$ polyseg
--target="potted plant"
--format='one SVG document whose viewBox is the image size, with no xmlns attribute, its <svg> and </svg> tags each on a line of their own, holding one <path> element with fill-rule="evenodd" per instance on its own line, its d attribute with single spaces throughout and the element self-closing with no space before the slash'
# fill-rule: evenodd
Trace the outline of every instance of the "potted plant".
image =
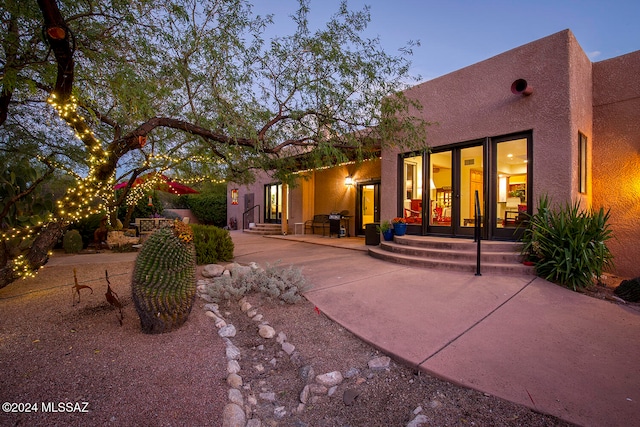
<svg viewBox="0 0 640 427">
<path fill-rule="evenodd" d="M 407 226 L 406 219 L 401 217 L 397 217 L 392 220 L 394 232 L 396 236 L 401 236 L 405 235 Z"/>
<path fill-rule="evenodd" d="M 377 228 L 379 232 L 383 234 L 383 237 L 385 241 L 390 241 L 393 239 L 393 235 L 394 231 L 392 227 L 390 222 L 387 220 L 383 220 Z"/>
</svg>

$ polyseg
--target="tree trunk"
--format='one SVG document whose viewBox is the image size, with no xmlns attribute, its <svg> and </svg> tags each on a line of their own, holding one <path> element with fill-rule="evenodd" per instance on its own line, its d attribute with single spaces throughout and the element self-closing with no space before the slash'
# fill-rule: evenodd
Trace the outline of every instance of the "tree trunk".
<svg viewBox="0 0 640 427">
<path fill-rule="evenodd" d="M 53 222 L 45 226 L 36 238 L 30 248 L 25 257 L 31 270 L 37 270 L 48 261 L 50 251 L 61 238 L 68 227 L 68 225 L 61 222 Z M 14 269 L 10 259 L 6 259 L 5 263 L 0 269 L 0 289 L 8 285 L 21 277 Z"/>
</svg>

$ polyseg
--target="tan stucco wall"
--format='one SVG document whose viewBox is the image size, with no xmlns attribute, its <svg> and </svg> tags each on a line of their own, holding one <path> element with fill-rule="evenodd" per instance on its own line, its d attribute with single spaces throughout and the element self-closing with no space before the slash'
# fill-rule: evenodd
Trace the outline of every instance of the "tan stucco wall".
<svg viewBox="0 0 640 427">
<path fill-rule="evenodd" d="M 356 186 L 345 186 L 345 176 L 351 176 L 356 183 L 380 178 L 380 159 L 374 159 L 358 163 L 354 163 L 303 173 L 299 177 L 294 185 L 288 187 L 288 217 L 286 232 L 291 234 L 295 232 L 295 223 L 302 223 L 313 218 L 314 214 L 326 214 L 347 210 L 351 216 L 355 216 L 356 200 Z M 263 172 L 257 172 L 254 184 L 242 185 L 229 183 L 227 187 L 227 216 L 228 220 L 233 217 L 237 218 L 238 228 L 242 229 L 242 214 L 244 210 L 244 195 L 250 193 L 254 193 L 254 203 L 260 205 L 260 218 L 256 215 L 256 222 L 261 222 L 263 217 L 265 204 L 264 195 L 264 184 L 278 182 L 267 173 Z M 234 187 L 239 190 L 239 205 L 231 205 L 231 191 Z M 354 236 L 355 230 L 355 220 L 351 219 L 349 233 Z"/>
<path fill-rule="evenodd" d="M 254 193 L 254 205 L 260 205 L 260 214 L 256 209 L 255 214 L 254 222 L 262 222 L 264 217 L 265 202 L 264 199 L 264 185 L 277 182 L 270 174 L 258 170 L 255 174 L 255 180 L 252 184 L 243 185 L 232 183 L 228 183 L 227 188 L 227 224 L 229 224 L 230 219 L 235 217 L 237 219 L 238 229 L 242 229 L 242 220 L 245 209 L 245 195 Z M 238 188 L 238 205 L 231 205 L 231 189 Z"/>
<path fill-rule="evenodd" d="M 407 91 L 407 95 L 420 101 L 424 107 L 423 117 L 434 124 L 429 129 L 425 146 L 436 147 L 531 130 L 533 134 L 533 201 L 537 200 L 540 195 L 547 194 L 556 202 L 570 201 L 581 197 L 578 192 L 578 130 L 591 137 L 591 64 L 571 32 L 565 30 L 473 65 L 416 86 Z M 383 185 L 385 194 L 393 196 L 383 198 L 382 217 L 390 218 L 397 215 L 397 185 L 398 150 L 385 150 L 383 154 L 382 173 L 385 178 Z M 530 96 L 514 95 L 509 88 L 516 79 L 525 79 L 534 90 Z"/>
<path fill-rule="evenodd" d="M 380 159 L 371 160 L 359 163 L 354 163 L 326 169 L 319 170 L 314 172 L 315 182 L 314 211 L 308 219 L 312 219 L 313 214 L 328 214 L 345 210 L 349 211 L 349 215 L 355 217 L 357 191 L 355 183 L 368 181 L 380 178 Z M 355 220 L 353 217 L 349 224 L 351 236 L 355 234 Z M 345 186 L 345 178 L 350 175 L 354 181 L 354 185 L 350 186 Z"/>
<path fill-rule="evenodd" d="M 593 207 L 603 206 L 611 211 L 611 222 L 616 238 L 609 242 L 609 246 L 615 257 L 616 273 L 626 277 L 640 277 L 640 264 L 637 256 L 640 245 L 640 86 L 637 81 L 640 74 L 640 50 L 633 53 L 593 64 L 594 82 L 593 86 L 595 115 L 593 145 Z"/>
</svg>

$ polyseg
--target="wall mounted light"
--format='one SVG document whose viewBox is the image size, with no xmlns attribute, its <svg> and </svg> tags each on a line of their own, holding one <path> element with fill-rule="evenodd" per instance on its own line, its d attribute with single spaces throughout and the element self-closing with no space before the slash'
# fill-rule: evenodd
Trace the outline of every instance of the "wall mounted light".
<svg viewBox="0 0 640 427">
<path fill-rule="evenodd" d="M 354 183 L 353 179 L 350 175 L 345 178 L 345 186 L 352 186 Z"/>
<path fill-rule="evenodd" d="M 231 192 L 232 205 L 238 205 L 238 189 L 232 189 Z"/>
</svg>

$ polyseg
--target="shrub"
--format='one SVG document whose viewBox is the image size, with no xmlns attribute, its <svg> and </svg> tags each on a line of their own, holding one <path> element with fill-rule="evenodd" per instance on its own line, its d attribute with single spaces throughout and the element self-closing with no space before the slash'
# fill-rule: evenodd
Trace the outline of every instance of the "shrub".
<svg viewBox="0 0 640 427">
<path fill-rule="evenodd" d="M 208 293 L 211 297 L 218 301 L 234 299 L 238 300 L 248 293 L 255 292 L 260 292 L 272 299 L 277 299 L 284 303 L 294 304 L 301 300 L 303 294 L 309 287 L 300 269 L 292 266 L 282 268 L 277 265 L 267 265 L 266 270 L 239 266 L 232 268 L 230 276 L 215 277 L 213 285 L 209 286 Z"/>
<path fill-rule="evenodd" d="M 234 244 L 228 231 L 217 227 L 199 224 L 190 224 L 193 231 L 196 254 L 196 261 L 198 265 L 217 263 L 221 261 L 229 261 L 233 258 Z"/>
<path fill-rule="evenodd" d="M 226 225 L 227 209 L 226 202 L 226 193 L 224 194 L 208 194 L 190 195 L 185 198 L 187 204 L 196 218 L 198 219 L 198 222 L 206 224 L 211 224 L 222 227 Z"/>
<path fill-rule="evenodd" d="M 613 266 L 613 257 L 605 242 L 612 237 L 608 221 L 610 212 L 603 209 L 585 211 L 580 209 L 579 203 L 567 204 L 563 207 L 555 210 L 551 209 L 549 198 L 545 196 L 540 199 L 537 212 L 531 216 L 523 235 L 524 244 L 522 253 L 536 261 L 536 274 L 546 279 L 573 289 L 588 287 L 593 284 L 594 278 L 600 278 L 605 269 Z"/>
<path fill-rule="evenodd" d="M 63 237 L 63 248 L 66 253 L 76 253 L 80 252 L 83 248 L 83 243 L 82 238 L 79 231 L 74 229 L 75 230 L 70 230 L 65 233 Z"/>
<path fill-rule="evenodd" d="M 94 241 L 94 234 L 96 230 L 100 227 L 100 223 L 102 219 L 105 215 L 104 213 L 97 213 L 81 219 L 79 220 L 73 225 L 74 229 L 77 229 L 82 237 L 84 247 L 86 247 Z"/>
</svg>

